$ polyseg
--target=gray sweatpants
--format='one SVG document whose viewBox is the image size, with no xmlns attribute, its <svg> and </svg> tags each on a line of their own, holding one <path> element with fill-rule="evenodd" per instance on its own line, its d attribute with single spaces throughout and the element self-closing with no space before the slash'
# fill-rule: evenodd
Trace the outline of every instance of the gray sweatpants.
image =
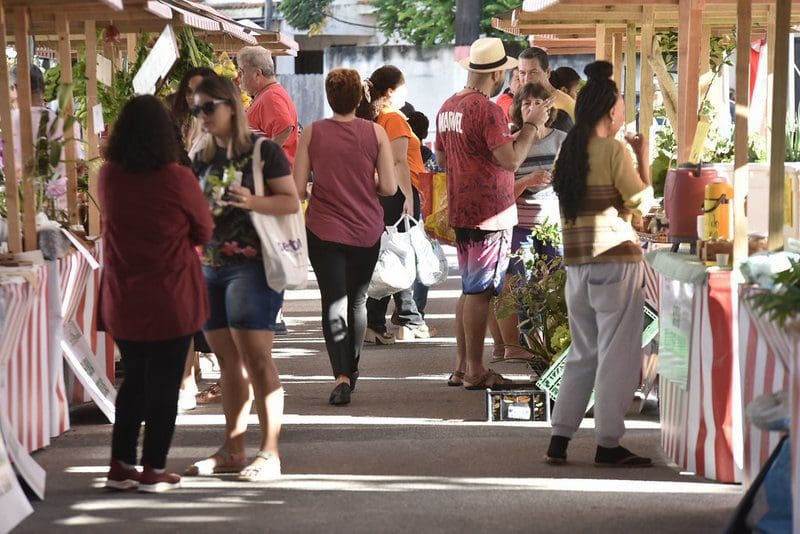
<svg viewBox="0 0 800 534">
<path fill-rule="evenodd" d="M 581 424 L 593 387 L 595 392 L 594 416 L 596 441 L 599 446 L 616 448 L 625 431 L 624 420 L 640 378 L 644 296 L 643 287 L 644 268 L 641 262 L 633 263 L 599 263 L 571 266 L 567 267 L 566 293 L 572 342 L 552 419 L 552 434 L 571 438 Z"/>
</svg>

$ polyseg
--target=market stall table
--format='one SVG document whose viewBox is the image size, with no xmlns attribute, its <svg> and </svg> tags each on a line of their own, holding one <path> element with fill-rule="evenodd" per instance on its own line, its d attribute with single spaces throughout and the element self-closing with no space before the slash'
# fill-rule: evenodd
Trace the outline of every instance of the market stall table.
<svg viewBox="0 0 800 534">
<path fill-rule="evenodd" d="M 659 337 L 660 415 L 662 427 L 662 445 L 669 458 L 683 469 L 720 482 L 740 482 L 742 478 L 742 416 L 739 362 L 735 349 L 737 342 L 735 317 L 737 313 L 736 284 L 731 271 L 709 268 L 691 256 L 661 250 L 647 253 L 646 260 L 660 276 L 659 307 L 660 328 Z"/>
</svg>

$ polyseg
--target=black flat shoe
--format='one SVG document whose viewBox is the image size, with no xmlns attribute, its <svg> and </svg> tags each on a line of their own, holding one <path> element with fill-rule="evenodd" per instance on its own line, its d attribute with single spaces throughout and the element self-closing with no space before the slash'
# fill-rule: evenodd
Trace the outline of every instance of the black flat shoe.
<svg viewBox="0 0 800 534">
<path fill-rule="evenodd" d="M 333 405 L 345 405 L 350 403 L 351 391 L 350 386 L 346 383 L 341 383 L 335 387 L 331 394 L 329 399 L 329 403 Z"/>
</svg>

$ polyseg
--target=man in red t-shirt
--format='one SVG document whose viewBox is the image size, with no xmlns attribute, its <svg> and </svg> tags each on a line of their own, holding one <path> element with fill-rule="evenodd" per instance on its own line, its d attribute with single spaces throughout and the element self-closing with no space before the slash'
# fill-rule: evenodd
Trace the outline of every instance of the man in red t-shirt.
<svg viewBox="0 0 800 534">
<path fill-rule="evenodd" d="M 242 87 L 253 97 L 253 102 L 247 110 L 248 125 L 257 132 L 271 139 L 283 148 L 289 162 L 293 165 L 298 143 L 299 127 L 297 111 L 292 100 L 276 78 L 274 63 L 270 52 L 261 46 L 248 46 L 241 49 L 237 55 Z"/>
<path fill-rule="evenodd" d="M 457 303 L 456 316 L 457 358 L 455 370 L 447 384 L 456 386 L 462 384 L 469 389 L 482 389 L 509 382 L 483 365 L 483 350 L 490 300 L 501 290 L 509 260 L 511 232 L 517 220 L 514 186 L 514 172 L 527 156 L 532 144 L 539 134 L 536 124 L 543 115 L 550 112 L 551 100 L 532 106 L 516 139 L 509 132 L 508 121 L 501 108 L 489 99 L 498 94 L 503 85 L 505 71 L 516 66 L 517 61 L 506 56 L 502 41 L 496 38 L 481 38 L 472 44 L 469 57 L 460 62 L 469 72 L 466 87 L 445 101 L 437 116 L 436 156 L 439 163 L 446 170 L 449 223 L 455 228 L 459 266 L 462 278 L 462 295 Z"/>
</svg>

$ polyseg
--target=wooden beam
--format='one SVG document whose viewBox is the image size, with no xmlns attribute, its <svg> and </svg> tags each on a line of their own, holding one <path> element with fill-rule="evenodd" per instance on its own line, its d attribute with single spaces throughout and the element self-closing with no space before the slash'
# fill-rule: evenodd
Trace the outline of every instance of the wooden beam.
<svg viewBox="0 0 800 534">
<path fill-rule="evenodd" d="M 748 193 L 749 172 L 748 165 L 748 151 L 749 139 L 748 132 L 749 110 L 750 62 L 750 45 L 751 7 L 750 0 L 738 0 L 737 49 L 749 52 L 737 54 L 736 67 L 736 98 L 734 136 L 734 238 L 733 257 L 735 266 L 745 260 L 748 256 L 748 227 L 745 209 L 745 200 Z"/>
<path fill-rule="evenodd" d="M 17 253 L 22 251 L 22 243 L 17 181 L 16 164 L 14 150 L 7 147 L 14 147 L 14 132 L 12 127 L 9 74 L 7 58 L 4 52 L 0 60 L 0 123 L 5 125 L 2 129 L 2 138 L 3 144 L 6 148 L 4 152 L 5 170 L 6 205 L 8 228 L 8 245 L 11 252 Z M 0 0 L 0 38 L 5 44 L 6 34 L 6 16 L 3 0 Z"/>
<path fill-rule="evenodd" d="M 595 60 L 608 60 L 608 52 L 606 48 L 606 42 L 607 38 L 606 31 L 606 26 L 602 24 L 598 24 L 596 27 L 596 45 Z"/>
<path fill-rule="evenodd" d="M 78 206 L 77 173 L 78 146 L 74 127 L 64 130 L 64 138 L 68 140 L 65 145 L 65 150 L 67 181 L 67 204 L 69 225 L 75 225 L 80 224 L 79 210 Z M 62 12 L 56 15 L 56 23 L 59 35 L 59 61 L 61 68 L 61 81 L 62 87 L 73 85 L 72 54 L 69 33 L 69 23 L 66 14 Z M 73 105 L 72 90 L 70 87 L 70 96 L 66 99 L 63 114 L 65 125 L 74 114 Z"/>
<path fill-rule="evenodd" d="M 22 213 L 23 229 L 23 247 L 25 251 L 34 250 L 38 247 L 35 219 L 36 215 L 36 194 L 34 184 L 34 146 L 33 141 L 34 133 L 31 114 L 32 100 L 30 76 L 31 62 L 31 53 L 28 29 L 30 21 L 27 9 L 21 7 L 14 10 L 15 32 L 17 51 L 17 84 L 20 131 L 19 136 L 21 149 L 22 185 L 22 194 L 24 201 Z"/>
<path fill-rule="evenodd" d="M 700 53 L 702 33 L 702 21 L 704 0 L 680 0 L 679 7 L 679 21 L 678 36 L 679 40 L 678 63 L 678 127 L 677 131 L 678 153 L 678 164 L 688 161 L 698 122 L 699 85 Z"/>
<path fill-rule="evenodd" d="M 710 47 L 711 49 L 711 27 L 707 24 L 703 24 L 701 27 L 701 36 L 699 60 L 699 81 L 700 79 L 699 93 L 701 97 L 705 95 L 711 82 Z"/>
<path fill-rule="evenodd" d="M 772 117 L 774 85 L 775 59 L 777 22 L 775 6 L 770 6 L 767 22 L 767 87 L 766 102 L 767 106 L 766 113 L 766 117 Z M 770 121 L 766 121 L 766 146 L 767 154 L 771 154 L 772 132 L 772 125 Z M 781 135 L 785 135 L 785 128 L 778 131 Z"/>
<path fill-rule="evenodd" d="M 640 110 L 639 131 L 649 138 L 650 132 L 653 122 L 653 106 L 654 94 L 653 71 L 650 61 L 653 53 L 652 41 L 654 36 L 654 12 L 653 8 L 648 6 L 644 8 L 642 24 L 640 70 L 641 68 L 640 83 Z M 654 144 L 651 139 L 651 147 Z"/>
<path fill-rule="evenodd" d="M 95 203 L 98 199 L 97 186 L 97 180 L 99 157 L 99 132 L 93 116 L 93 108 L 98 102 L 96 58 L 97 56 L 96 25 L 94 20 L 85 20 L 86 52 L 87 100 L 87 130 L 86 135 L 87 157 L 89 200 L 88 210 L 89 214 L 88 229 L 88 235 L 95 236 L 100 234 L 100 218 L 99 211 Z"/>
<path fill-rule="evenodd" d="M 629 23 L 626 30 L 626 51 L 625 84 L 626 126 L 625 130 L 628 132 L 637 132 L 636 123 L 636 25 L 633 23 Z"/>
<path fill-rule="evenodd" d="M 772 251 L 783 249 L 784 200 L 785 186 L 785 162 L 786 144 L 785 133 L 788 78 L 788 54 L 790 26 L 791 0 L 776 0 L 775 9 L 775 17 L 776 23 L 774 49 L 774 66 L 771 121 L 772 129 L 770 154 L 769 219 L 768 249 Z"/>
<path fill-rule="evenodd" d="M 132 64 L 136 59 L 136 47 L 138 35 L 134 33 L 126 34 L 126 58 L 128 62 Z"/>
<path fill-rule="evenodd" d="M 622 88 L 623 72 L 623 68 L 624 64 L 623 59 L 624 50 L 623 43 L 623 33 L 613 33 L 613 40 L 612 48 L 613 52 L 612 59 L 613 69 L 613 76 L 618 88 Z"/>
</svg>

